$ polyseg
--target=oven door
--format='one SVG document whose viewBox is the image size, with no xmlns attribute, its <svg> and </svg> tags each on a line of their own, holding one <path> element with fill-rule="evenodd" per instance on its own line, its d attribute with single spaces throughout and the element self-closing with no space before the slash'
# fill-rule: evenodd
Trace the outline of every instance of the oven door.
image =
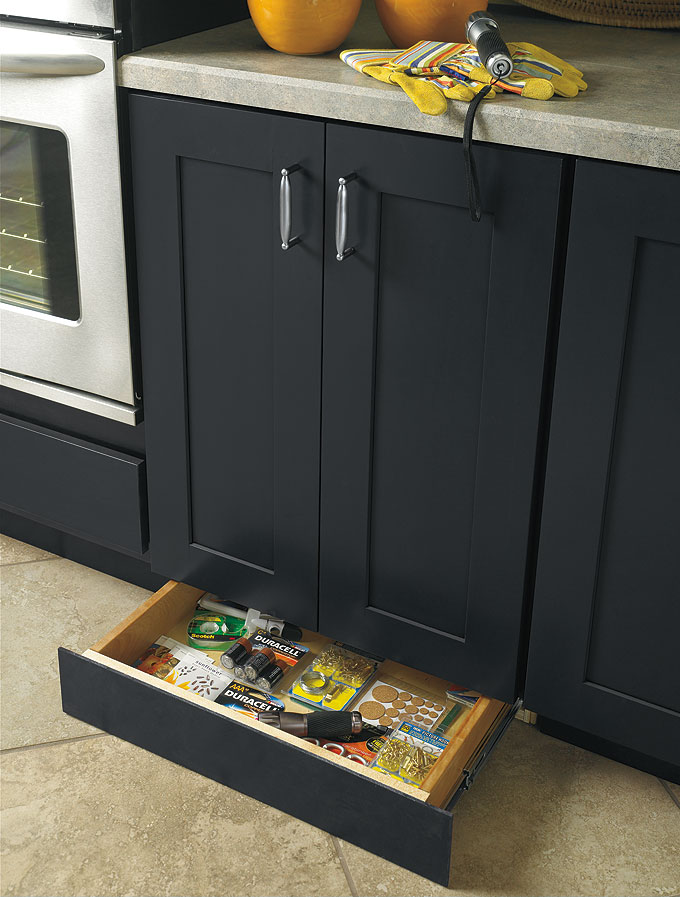
<svg viewBox="0 0 680 897">
<path fill-rule="evenodd" d="M 114 0 L 0 0 L 0 14 L 68 23 L 74 23 L 104 28 L 111 28 L 115 27 Z"/>
<path fill-rule="evenodd" d="M 0 173 L 0 360 L 3 384 L 131 423 L 135 420 L 119 159 L 116 96 L 115 44 L 110 40 L 52 29 L 3 24 L 0 28 L 2 114 Z"/>
</svg>

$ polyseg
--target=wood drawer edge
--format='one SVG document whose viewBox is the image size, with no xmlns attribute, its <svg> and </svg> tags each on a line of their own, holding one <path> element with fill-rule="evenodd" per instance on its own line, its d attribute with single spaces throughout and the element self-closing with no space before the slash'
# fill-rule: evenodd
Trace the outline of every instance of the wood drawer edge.
<svg viewBox="0 0 680 897">
<path fill-rule="evenodd" d="M 162 630 L 169 604 L 179 602 L 181 605 L 195 603 L 206 591 L 171 580 L 141 604 L 120 623 L 94 644 L 90 650 L 112 658 L 115 654 L 127 656 L 130 662 L 134 661 L 154 640 Z"/>
</svg>

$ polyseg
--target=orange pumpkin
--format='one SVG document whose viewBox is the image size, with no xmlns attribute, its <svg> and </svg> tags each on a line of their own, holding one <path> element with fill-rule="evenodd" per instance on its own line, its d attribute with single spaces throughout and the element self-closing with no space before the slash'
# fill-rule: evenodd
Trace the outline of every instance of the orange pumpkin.
<svg viewBox="0 0 680 897">
<path fill-rule="evenodd" d="M 471 12 L 487 9 L 487 0 L 376 0 L 376 7 L 383 26 L 388 35 L 397 48 L 407 48 L 422 40 L 428 40 L 446 42 L 466 42 L 465 24 Z"/>
<path fill-rule="evenodd" d="M 294 55 L 317 55 L 334 50 L 342 43 L 355 23 L 361 4 L 361 0 L 247 0 L 252 19 L 259 33 L 269 46 L 281 52 Z"/>
</svg>

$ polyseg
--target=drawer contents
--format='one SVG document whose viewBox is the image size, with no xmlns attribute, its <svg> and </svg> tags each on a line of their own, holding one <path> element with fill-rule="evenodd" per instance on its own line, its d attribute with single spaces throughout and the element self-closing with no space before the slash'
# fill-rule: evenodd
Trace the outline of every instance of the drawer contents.
<svg viewBox="0 0 680 897">
<path fill-rule="evenodd" d="M 258 720 L 281 730 L 300 737 L 326 738 L 347 738 L 360 733 L 363 727 L 363 721 L 360 714 L 355 711 L 313 711 L 309 713 L 281 712 L 275 711 L 265 712 L 258 713 Z"/>
<path fill-rule="evenodd" d="M 169 637 L 161 635 L 133 664 L 137 669 L 191 692 L 214 701 L 230 683 L 230 677 L 201 652 L 190 647 L 185 646 Z"/>
<path fill-rule="evenodd" d="M 220 662 L 225 669 L 232 671 L 237 667 L 242 667 L 247 660 L 249 659 L 253 652 L 253 646 L 251 641 L 245 637 L 240 637 L 221 655 Z"/>
<path fill-rule="evenodd" d="M 303 631 L 297 644 L 260 627 L 249 629 L 220 651 L 211 640 L 209 648 L 197 649 L 194 644 L 182 644 L 195 636 L 196 618 L 221 617 L 211 608 L 201 608 L 199 591 L 180 584 L 171 584 L 88 653 L 99 661 L 123 662 L 138 678 L 178 685 L 185 700 L 215 708 L 218 712 L 237 713 L 247 723 L 276 738 L 293 739 L 313 755 L 324 756 L 388 786 L 442 807 L 460 785 L 466 765 L 495 726 L 508 716 L 511 708 L 438 678 L 387 660 L 380 660 L 313 632 Z"/>
<path fill-rule="evenodd" d="M 234 676 L 244 682 L 253 683 L 259 688 L 269 691 L 273 691 L 283 687 L 282 678 L 304 658 L 309 650 L 303 645 L 292 642 L 280 637 L 274 637 L 262 629 L 257 629 L 248 637 L 241 637 L 228 648 L 220 657 L 220 662 L 224 668 L 230 670 Z"/>
<path fill-rule="evenodd" d="M 306 738 L 308 742 L 315 744 L 339 756 L 343 756 L 363 766 L 367 767 L 371 765 L 380 749 L 386 742 L 387 736 L 391 730 L 385 727 L 375 726 L 365 722 L 361 732 L 346 738 L 337 737 L 333 740 L 325 738 Z"/>
<path fill-rule="evenodd" d="M 271 691 L 275 690 L 278 684 L 285 674 L 288 668 L 288 664 L 284 660 L 277 659 L 272 662 L 258 677 L 255 682 L 258 687 L 267 691 Z"/>
<path fill-rule="evenodd" d="M 254 682 L 266 668 L 271 666 L 276 659 L 273 651 L 269 647 L 265 647 L 253 652 L 245 661 L 242 666 L 238 665 L 234 668 L 237 676 L 243 675 L 247 681 Z"/>
<path fill-rule="evenodd" d="M 194 616 L 187 627 L 187 638 L 188 644 L 202 650 L 224 650 L 233 644 L 234 635 L 230 627 L 228 618 L 212 612 L 213 611 L 199 610 Z M 239 629 L 239 637 L 242 630 Z"/>
<path fill-rule="evenodd" d="M 349 707 L 365 688 L 378 666 L 377 661 L 351 650 L 340 644 L 333 643 L 327 645 L 317 656 L 289 689 L 289 694 L 296 702 L 315 707 L 323 707 L 330 710 L 341 711 Z"/>
<path fill-rule="evenodd" d="M 479 693 L 458 685 L 451 685 L 447 690 L 446 695 L 448 699 L 471 707 L 474 706 L 480 696 Z"/>
<path fill-rule="evenodd" d="M 216 699 L 216 703 L 241 713 L 245 713 L 254 719 L 258 718 L 258 714 L 265 712 L 277 712 L 285 709 L 282 701 L 270 695 L 265 694 L 236 681 L 232 681 L 228 686 Z"/>
<path fill-rule="evenodd" d="M 253 608 L 243 608 L 235 606 L 228 601 L 212 594 L 206 594 L 199 599 L 198 604 L 201 609 L 223 616 L 232 634 L 231 638 L 236 639 L 260 629 L 276 637 L 282 636 L 286 640 L 296 641 L 302 638 L 302 630 L 290 623 L 259 611 Z"/>
<path fill-rule="evenodd" d="M 410 686 L 396 679 L 383 677 L 373 683 L 367 691 L 362 701 L 357 707 L 365 719 L 377 722 L 382 725 L 393 727 L 400 722 L 412 722 L 424 729 L 434 729 L 446 709 L 441 695 L 422 692 L 415 694 Z"/>
<path fill-rule="evenodd" d="M 420 785 L 434 767 L 437 760 L 449 742 L 447 738 L 436 735 L 408 722 L 403 722 L 392 732 L 374 760 L 373 766 L 381 772 L 415 785 Z"/>
<path fill-rule="evenodd" d="M 442 715 L 436 727 L 430 731 L 442 736 L 448 732 L 452 733 L 452 727 L 455 721 L 456 724 L 455 729 L 459 728 L 463 721 L 472 709 L 461 703 L 454 705 Z"/>
</svg>

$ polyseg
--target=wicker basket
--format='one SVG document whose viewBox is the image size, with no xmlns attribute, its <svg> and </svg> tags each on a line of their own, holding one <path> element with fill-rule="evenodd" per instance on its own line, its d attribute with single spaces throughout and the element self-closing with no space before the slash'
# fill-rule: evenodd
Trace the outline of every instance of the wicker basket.
<svg viewBox="0 0 680 897">
<path fill-rule="evenodd" d="M 596 24 L 635 28 L 658 29 L 680 28 L 680 0 L 516 0 L 523 5 L 547 13 L 571 20 Z"/>
</svg>

